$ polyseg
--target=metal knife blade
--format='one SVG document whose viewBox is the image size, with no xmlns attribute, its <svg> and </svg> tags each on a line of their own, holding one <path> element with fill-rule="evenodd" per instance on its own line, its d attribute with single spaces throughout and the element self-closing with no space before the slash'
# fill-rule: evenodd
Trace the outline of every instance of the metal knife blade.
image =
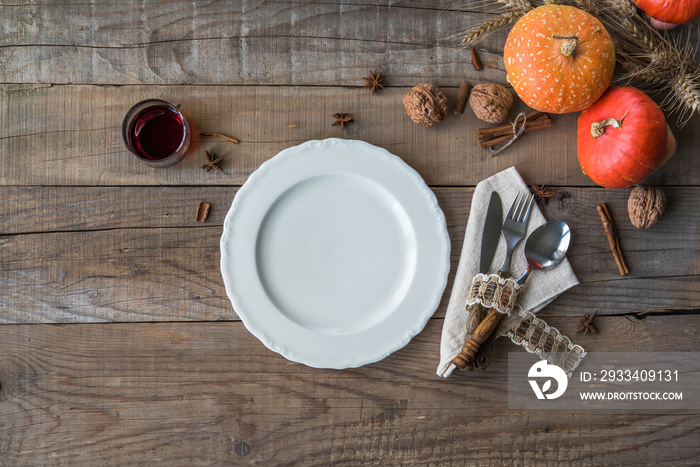
<svg viewBox="0 0 700 467">
<path fill-rule="evenodd" d="M 502 206 L 500 196 L 494 191 L 491 196 L 484 224 L 479 272 L 484 274 L 488 273 L 491 264 L 501 236 L 500 234 L 502 226 Z"/>
</svg>

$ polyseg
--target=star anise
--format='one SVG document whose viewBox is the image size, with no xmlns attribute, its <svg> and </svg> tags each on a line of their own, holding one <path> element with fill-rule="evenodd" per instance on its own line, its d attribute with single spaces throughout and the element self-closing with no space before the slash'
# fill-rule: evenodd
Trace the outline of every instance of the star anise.
<svg viewBox="0 0 700 467">
<path fill-rule="evenodd" d="M 580 325 L 575 332 L 579 332 L 584 331 L 584 335 L 588 335 L 589 331 L 595 334 L 598 334 L 597 330 L 592 322 L 596 315 L 597 311 L 593 313 L 585 315 L 580 321 Z"/>
<path fill-rule="evenodd" d="M 549 198 L 553 196 L 556 192 L 550 191 L 548 185 L 530 185 L 530 188 L 533 193 L 535 198 L 539 200 L 544 201 L 547 206 L 549 202 Z"/>
<path fill-rule="evenodd" d="M 204 151 L 207 158 L 207 162 L 202 166 L 202 169 L 205 169 L 207 172 L 213 168 L 221 172 L 224 170 L 217 164 L 222 161 L 223 157 L 217 157 L 215 152 L 209 153 L 209 151 Z"/>
<path fill-rule="evenodd" d="M 375 92 L 380 89 L 384 89 L 386 87 L 383 83 L 384 77 L 382 76 L 383 72 L 380 71 L 377 75 L 374 75 L 370 69 L 370 77 L 362 77 L 366 84 L 362 87 L 371 89 L 371 93 L 373 96 Z"/>
<path fill-rule="evenodd" d="M 340 125 L 342 130 L 343 128 L 344 130 L 344 125 L 353 121 L 352 117 L 348 114 L 344 113 L 337 113 L 332 116 L 337 120 L 331 125 L 333 126 Z"/>
</svg>

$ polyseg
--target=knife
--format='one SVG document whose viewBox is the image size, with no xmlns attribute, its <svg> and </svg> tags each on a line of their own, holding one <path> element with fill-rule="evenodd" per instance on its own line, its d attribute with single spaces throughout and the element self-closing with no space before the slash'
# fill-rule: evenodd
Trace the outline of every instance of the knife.
<svg viewBox="0 0 700 467">
<path fill-rule="evenodd" d="M 482 250 L 480 268 L 479 272 L 483 274 L 487 274 L 492 262 L 499 241 L 501 237 L 500 233 L 502 228 L 502 204 L 499 195 L 493 191 L 484 227 L 482 242 Z M 492 347 L 493 339 L 489 339 L 482 347 L 476 357 L 475 362 L 475 366 L 484 369 L 489 366 L 491 359 Z M 467 328 L 467 333 L 472 334 L 476 329 L 485 316 L 486 310 L 480 306 L 479 311 L 478 322 L 476 317 L 468 321 Z"/>
<path fill-rule="evenodd" d="M 483 274 L 487 274 L 493 259 L 500 237 L 500 233 L 502 226 L 502 205 L 499 194 L 494 191 L 491 195 L 484 223 L 484 227 L 482 235 L 482 242 L 479 272 Z M 485 315 L 485 310 L 480 304 L 476 304 L 467 308 L 468 316 L 467 320 L 465 340 L 473 333 Z M 452 361 L 458 368 L 463 369 L 466 367 L 466 362 L 458 356 Z"/>
<path fill-rule="evenodd" d="M 499 241 L 501 236 L 502 220 L 502 206 L 500 196 L 494 191 L 491 196 L 484 224 L 479 272 L 483 274 L 487 274 L 491 265 Z"/>
</svg>

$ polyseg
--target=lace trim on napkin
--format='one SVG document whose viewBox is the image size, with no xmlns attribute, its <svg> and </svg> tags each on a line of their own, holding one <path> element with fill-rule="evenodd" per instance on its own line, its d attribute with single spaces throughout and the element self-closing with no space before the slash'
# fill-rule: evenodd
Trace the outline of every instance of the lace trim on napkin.
<svg viewBox="0 0 700 467">
<path fill-rule="evenodd" d="M 495 309 L 499 312 L 505 314 L 510 314 L 513 310 L 520 296 L 523 292 L 525 287 L 516 283 L 512 278 L 505 279 L 495 274 L 488 275 L 479 273 L 473 278 L 466 304 L 469 307 L 477 303 L 488 309 Z"/>
<path fill-rule="evenodd" d="M 576 345 L 557 329 L 549 326 L 542 320 L 538 318 L 531 312 L 525 310 L 518 306 L 518 312 L 513 314 L 501 323 L 497 333 L 508 337 L 515 343 L 523 347 L 530 353 L 534 353 L 553 364 L 557 365 L 565 371 L 568 377 L 572 376 L 574 370 L 585 356 L 586 352 L 580 345 Z"/>
<path fill-rule="evenodd" d="M 524 290 L 524 286 L 519 285 L 511 278 L 505 279 L 495 274 L 481 274 L 474 275 L 466 304 L 468 309 L 475 304 L 479 304 L 488 309 L 494 309 L 509 316 L 499 325 L 498 334 L 509 337 L 512 341 L 526 350 L 560 367 L 571 377 L 574 370 L 585 356 L 586 352 L 581 346 L 573 344 L 571 340 L 555 328 L 551 327 L 544 321 L 538 318 L 531 312 L 524 310 L 517 302 Z"/>
</svg>

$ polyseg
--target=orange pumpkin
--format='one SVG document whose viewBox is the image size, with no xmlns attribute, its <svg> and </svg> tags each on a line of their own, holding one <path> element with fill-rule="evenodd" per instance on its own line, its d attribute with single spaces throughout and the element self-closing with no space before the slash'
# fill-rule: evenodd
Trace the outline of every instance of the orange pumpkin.
<svg viewBox="0 0 700 467">
<path fill-rule="evenodd" d="M 596 183 L 607 188 L 621 188 L 635 185 L 662 165 L 672 156 L 676 149 L 676 143 L 662 111 L 656 103 L 643 92 L 631 87 L 610 87 L 596 103 L 581 113 L 578 120 L 577 154 L 583 172 Z"/>
<path fill-rule="evenodd" d="M 520 98 L 529 106 L 537 110 L 553 113 L 565 113 L 579 111 L 592 105 L 603 93 L 610 83 L 615 65 L 615 50 L 610 36 L 600 21 L 591 15 L 575 7 L 559 5 L 544 5 L 528 12 L 514 26 L 510 32 L 504 50 L 504 61 L 509 81 Z"/>
<path fill-rule="evenodd" d="M 700 16 L 700 0 L 676 0 L 672 1 L 666 0 L 635 0 L 635 2 L 649 17 L 658 22 L 677 24 L 681 24 L 691 22 Z"/>
</svg>

